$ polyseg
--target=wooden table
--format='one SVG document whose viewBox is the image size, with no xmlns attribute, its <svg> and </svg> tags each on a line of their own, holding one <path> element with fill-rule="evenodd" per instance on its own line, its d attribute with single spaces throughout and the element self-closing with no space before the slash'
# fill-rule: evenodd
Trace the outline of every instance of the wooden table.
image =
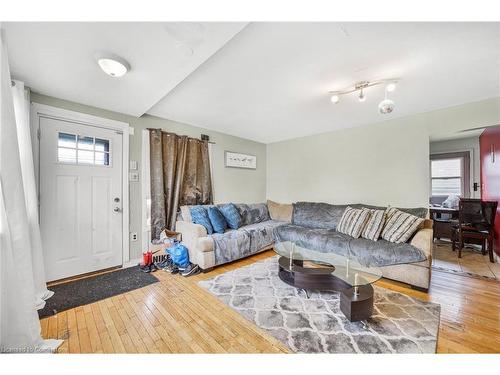
<svg viewBox="0 0 500 375">
<path fill-rule="evenodd" d="M 309 290 L 320 291 L 340 291 L 340 309 L 349 321 L 364 321 L 371 317 L 373 312 L 374 294 L 374 290 L 371 284 L 371 280 L 365 284 L 351 285 L 340 277 L 334 276 L 334 271 L 338 266 L 329 265 L 322 262 L 317 264 L 315 261 L 306 261 L 309 263 L 314 263 L 313 267 L 306 266 L 304 260 L 291 259 L 284 256 L 280 256 L 278 274 L 279 278 L 287 284 L 302 290 L 309 299 Z M 354 280 L 357 280 L 357 272 L 354 267 L 350 272 L 356 275 Z M 359 274 L 364 274 L 360 270 Z M 379 278 L 383 275 L 380 273 Z M 342 270 L 340 274 L 344 274 Z"/>
<path fill-rule="evenodd" d="M 429 208 L 431 218 L 434 222 L 433 229 L 434 236 L 433 234 L 434 239 L 438 239 L 443 238 L 451 239 L 451 227 L 452 225 L 451 220 L 458 220 L 459 211 L 458 208 L 435 207 L 431 206 Z M 442 214 L 448 214 L 452 216 L 447 219 L 442 219 Z"/>
</svg>

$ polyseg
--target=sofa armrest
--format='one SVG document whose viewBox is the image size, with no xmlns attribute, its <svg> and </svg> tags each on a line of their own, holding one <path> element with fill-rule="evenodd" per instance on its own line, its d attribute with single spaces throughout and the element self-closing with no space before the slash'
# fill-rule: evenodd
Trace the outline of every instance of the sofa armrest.
<svg viewBox="0 0 500 375">
<path fill-rule="evenodd" d="M 433 230 L 430 228 L 425 228 L 419 230 L 412 239 L 410 244 L 423 251 L 429 260 L 431 259 L 433 242 Z"/>
<path fill-rule="evenodd" d="M 182 243 L 188 248 L 190 261 L 195 264 L 198 264 L 201 268 L 206 269 L 214 266 L 213 246 L 213 242 L 212 238 L 208 237 L 207 231 L 204 226 L 190 222 L 182 221 L 176 221 L 176 230 L 182 234 Z"/>
<path fill-rule="evenodd" d="M 205 227 L 199 224 L 195 224 L 190 222 L 182 221 L 176 221 L 176 231 L 182 234 L 182 241 L 191 241 L 200 237 L 205 237 L 208 235 Z"/>
<path fill-rule="evenodd" d="M 434 223 L 432 219 L 425 219 L 423 224 L 423 228 L 426 229 L 432 229 L 433 227 L 433 223 Z"/>
</svg>

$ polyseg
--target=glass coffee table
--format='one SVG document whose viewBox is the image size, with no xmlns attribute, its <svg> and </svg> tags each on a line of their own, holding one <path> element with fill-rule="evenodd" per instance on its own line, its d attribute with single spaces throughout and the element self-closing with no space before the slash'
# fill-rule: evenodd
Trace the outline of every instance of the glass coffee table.
<svg viewBox="0 0 500 375">
<path fill-rule="evenodd" d="M 279 278 L 286 283 L 304 291 L 309 299 L 309 290 L 324 291 L 340 291 L 340 309 L 350 321 L 360 321 L 368 319 L 373 313 L 373 289 L 372 284 L 382 277 L 382 271 L 377 267 L 365 267 L 352 258 L 332 253 L 326 253 L 307 248 L 290 241 L 276 242 L 273 249 L 279 256 Z"/>
</svg>

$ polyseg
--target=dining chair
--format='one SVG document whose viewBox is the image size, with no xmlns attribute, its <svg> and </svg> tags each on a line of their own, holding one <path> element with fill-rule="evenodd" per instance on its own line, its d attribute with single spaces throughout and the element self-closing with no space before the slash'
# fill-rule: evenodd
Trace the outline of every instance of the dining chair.
<svg viewBox="0 0 500 375">
<path fill-rule="evenodd" d="M 482 254 L 486 255 L 486 246 L 487 244 L 490 262 L 494 262 L 493 253 L 494 225 L 498 202 L 496 201 L 483 201 L 479 199 L 469 199 L 461 198 L 459 204 L 459 218 L 458 223 L 452 226 L 452 249 L 454 252 L 458 241 L 458 257 L 461 258 L 464 242 L 468 239 L 475 239 L 480 241 L 482 246 Z"/>
</svg>

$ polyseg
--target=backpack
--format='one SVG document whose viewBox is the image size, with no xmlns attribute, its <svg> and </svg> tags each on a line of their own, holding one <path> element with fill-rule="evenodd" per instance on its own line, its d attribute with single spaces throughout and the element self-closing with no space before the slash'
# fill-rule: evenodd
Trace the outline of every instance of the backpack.
<svg viewBox="0 0 500 375">
<path fill-rule="evenodd" d="M 167 249 L 166 250 L 168 254 L 170 254 L 172 260 L 175 265 L 179 267 L 187 267 L 189 264 L 189 255 L 188 250 L 184 245 L 177 241 L 175 241 L 173 246 Z"/>
</svg>

